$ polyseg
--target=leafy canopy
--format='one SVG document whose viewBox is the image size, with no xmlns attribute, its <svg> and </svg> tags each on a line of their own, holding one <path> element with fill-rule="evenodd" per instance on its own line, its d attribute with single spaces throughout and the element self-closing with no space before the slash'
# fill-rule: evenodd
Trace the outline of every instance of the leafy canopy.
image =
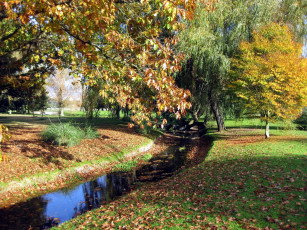
<svg viewBox="0 0 307 230">
<path fill-rule="evenodd" d="M 69 0 L 5 0 L 0 5 L 2 14 L 1 19 L 15 22 L 23 26 L 30 25 L 34 29 L 38 28 L 50 38 L 56 38 L 58 42 L 54 43 L 56 55 L 47 57 L 55 65 L 69 65 L 78 73 L 87 77 L 86 84 L 95 85 L 98 79 L 104 83 L 100 91 L 101 96 L 116 95 L 109 100 L 117 100 L 122 107 L 128 105 L 134 114 L 133 119 L 138 122 L 143 120 L 148 121 L 152 110 L 175 112 L 178 118 L 190 105 L 186 100 L 190 92 L 178 88 L 175 84 L 172 74 L 179 69 L 180 55 L 173 55 L 172 45 L 177 41 L 173 37 L 177 31 L 183 28 L 182 19 L 191 18 L 196 6 L 196 0 L 142 0 L 138 1 L 128 0 L 85 0 L 81 1 Z M 210 1 L 204 1 L 210 10 L 211 6 Z M 10 33 L 15 33 L 13 28 Z"/>
<path fill-rule="evenodd" d="M 307 62 L 306 58 L 301 57 L 302 49 L 302 45 L 294 41 L 293 35 L 288 26 L 274 23 L 262 27 L 259 31 L 254 31 L 252 42 L 241 42 L 239 46 L 239 51 L 236 57 L 232 59 L 232 67 L 230 85 L 238 96 L 245 100 L 247 107 L 253 111 L 260 112 L 264 120 L 269 121 L 273 121 L 277 118 L 288 119 L 294 119 L 301 111 L 302 107 L 306 106 L 307 80 Z"/>
<path fill-rule="evenodd" d="M 186 54 L 186 60 L 182 63 L 183 69 L 179 72 L 177 80 L 181 86 L 190 90 L 192 95 L 191 99 L 193 112 L 197 110 L 202 112 L 206 109 L 198 110 L 199 107 L 207 107 L 213 99 L 217 102 L 222 109 L 224 114 L 230 115 L 234 112 L 239 117 L 243 111 L 241 103 L 233 104 L 237 98 L 227 90 L 225 83 L 229 74 L 231 59 L 236 52 L 241 40 L 251 41 L 253 31 L 271 22 L 285 23 L 291 28 L 295 35 L 295 39 L 300 41 L 305 38 L 307 29 L 306 17 L 307 9 L 305 1 L 293 0 L 282 0 L 278 1 L 274 0 L 222 0 L 214 4 L 214 11 L 203 10 L 199 7 L 196 11 L 197 15 L 193 20 L 187 22 L 187 29 L 180 33 L 180 42 L 178 48 Z"/>
</svg>

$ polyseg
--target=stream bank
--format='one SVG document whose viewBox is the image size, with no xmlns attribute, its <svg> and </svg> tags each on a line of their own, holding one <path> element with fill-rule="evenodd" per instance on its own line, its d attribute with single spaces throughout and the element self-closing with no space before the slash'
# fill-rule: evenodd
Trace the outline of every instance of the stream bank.
<svg viewBox="0 0 307 230">
<path fill-rule="evenodd" d="M 51 227 L 75 217 L 89 210 L 99 207 L 103 204 L 107 203 L 133 190 L 135 186 L 141 183 L 152 181 L 157 181 L 170 176 L 178 170 L 187 167 L 194 165 L 202 161 L 205 156 L 207 148 L 209 149 L 211 140 L 204 138 L 199 139 L 185 138 L 179 138 L 171 135 L 167 135 L 158 141 L 168 147 L 167 150 L 155 155 L 149 162 L 143 162 L 134 170 L 130 172 L 114 172 L 106 174 L 95 180 L 89 181 L 85 183 L 69 189 L 65 189 L 34 198 L 22 203 L 17 204 L 9 208 L 0 210 L 0 216 L 6 216 L 5 220 L 0 218 L 0 227 L 8 229 L 26 229 L 30 227 L 33 229 L 43 229 Z M 175 143 L 177 146 L 170 146 Z"/>
</svg>

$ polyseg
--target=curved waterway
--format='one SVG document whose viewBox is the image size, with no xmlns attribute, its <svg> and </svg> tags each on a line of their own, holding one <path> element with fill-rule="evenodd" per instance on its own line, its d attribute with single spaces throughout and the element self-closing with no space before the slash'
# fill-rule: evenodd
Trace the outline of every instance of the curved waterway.
<svg viewBox="0 0 307 230">
<path fill-rule="evenodd" d="M 186 154 L 192 147 L 192 140 L 187 138 L 177 138 L 177 145 L 169 148 L 161 154 L 157 155 L 148 162 L 134 171 L 128 172 L 115 172 L 104 175 L 94 180 L 86 182 L 69 189 L 64 189 L 37 197 L 4 209 L 0 209 L 0 229 L 47 229 L 57 225 L 73 218 L 88 211 L 99 207 L 129 192 L 135 184 L 153 181 L 157 181 L 170 176 L 176 171 L 180 169 L 187 161 Z"/>
</svg>

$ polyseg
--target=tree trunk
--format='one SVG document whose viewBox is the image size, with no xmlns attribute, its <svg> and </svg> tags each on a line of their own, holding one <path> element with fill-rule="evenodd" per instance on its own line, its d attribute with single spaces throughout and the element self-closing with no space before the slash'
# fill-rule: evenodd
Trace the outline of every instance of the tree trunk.
<svg viewBox="0 0 307 230">
<path fill-rule="evenodd" d="M 205 115 L 204 122 L 205 127 L 207 125 L 209 114 L 208 116 L 208 112 L 207 110 Z"/>
<path fill-rule="evenodd" d="M 224 130 L 226 129 L 224 121 L 224 118 L 222 112 L 220 108 L 216 102 L 211 102 L 210 105 L 215 117 L 217 124 L 218 130 L 219 132 Z"/>
<path fill-rule="evenodd" d="M 269 134 L 269 123 L 270 122 L 266 121 L 265 133 L 265 137 L 266 139 L 270 137 Z"/>
<path fill-rule="evenodd" d="M 117 119 L 120 119 L 120 112 L 121 108 L 118 106 L 116 109 L 116 115 Z"/>
<path fill-rule="evenodd" d="M 64 116 L 64 109 L 65 108 L 61 107 L 59 109 L 59 115 L 60 117 Z"/>
<path fill-rule="evenodd" d="M 129 118 L 129 109 L 128 105 L 126 105 L 124 111 L 124 115 L 123 120 L 128 120 Z"/>
<path fill-rule="evenodd" d="M 209 100 L 211 109 L 214 114 L 217 123 L 217 127 L 219 132 L 225 130 L 226 128 L 225 126 L 223 114 L 221 109 L 217 102 L 216 98 L 212 96 L 212 90 L 209 90 L 208 97 L 209 95 Z"/>
<path fill-rule="evenodd" d="M 198 122 L 199 118 L 198 114 L 198 110 L 193 110 L 192 115 L 194 122 Z"/>
</svg>

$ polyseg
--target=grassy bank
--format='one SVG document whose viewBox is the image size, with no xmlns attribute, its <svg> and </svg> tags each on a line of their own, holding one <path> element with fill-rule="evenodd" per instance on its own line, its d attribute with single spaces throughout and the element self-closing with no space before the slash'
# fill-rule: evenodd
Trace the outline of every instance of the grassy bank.
<svg viewBox="0 0 307 230">
<path fill-rule="evenodd" d="M 307 141 L 307 133 L 302 131 L 294 131 L 272 130 L 270 139 L 264 139 L 263 130 L 247 129 L 232 129 L 221 134 L 212 132 L 209 134 L 215 138 L 214 144 L 204 162 L 194 168 L 188 169 L 171 178 L 159 182 L 142 185 L 131 193 L 110 204 L 89 212 L 60 226 L 59 229 L 166 229 L 252 229 L 256 228 L 265 229 L 301 229 L 306 228 L 306 213 Z"/>
<path fill-rule="evenodd" d="M 11 139 L 2 145 L 2 151 L 6 156 L 9 161 L 0 163 L 0 193 L 1 197 L 0 202 L 0 207 L 10 206 L 13 204 L 41 194 L 94 178 L 108 171 L 112 171 L 115 165 L 122 164 L 128 160 L 127 156 L 139 157 L 138 152 L 146 150 L 148 146 L 153 144 L 153 140 L 156 136 L 146 136 L 139 133 L 134 130 L 128 129 L 126 124 L 120 121 L 108 119 L 98 119 L 94 121 L 95 126 L 99 134 L 98 138 L 82 140 L 80 144 L 74 147 L 53 145 L 48 142 L 44 142 L 41 134 L 45 127 L 47 121 L 29 117 L 12 117 L 2 117 L 2 121 L 5 121 L 9 128 Z M 38 122 L 46 122 L 45 125 Z M 68 118 L 66 122 L 71 122 Z"/>
</svg>

